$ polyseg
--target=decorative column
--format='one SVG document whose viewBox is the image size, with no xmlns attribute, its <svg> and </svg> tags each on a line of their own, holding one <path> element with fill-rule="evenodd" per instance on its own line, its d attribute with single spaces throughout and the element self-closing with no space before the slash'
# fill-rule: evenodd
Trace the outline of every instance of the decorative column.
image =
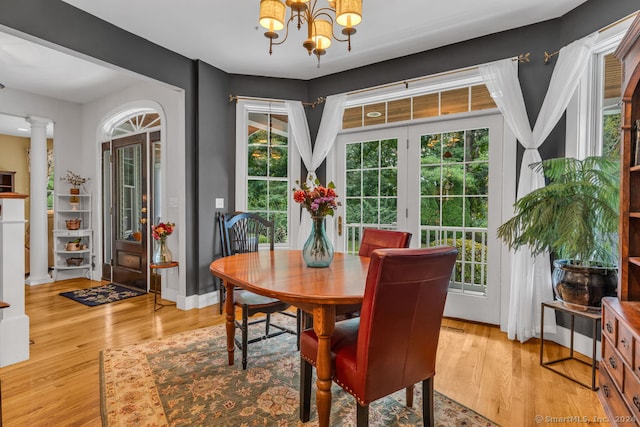
<svg viewBox="0 0 640 427">
<path fill-rule="evenodd" d="M 46 127 L 51 120 L 37 117 L 30 117 L 26 119 L 31 125 L 30 167 L 30 274 L 26 281 L 27 285 L 35 285 L 54 282 L 48 272 L 48 254 L 47 201 L 47 182 L 48 176 Z"/>
<path fill-rule="evenodd" d="M 24 265 L 25 217 L 24 200 L 28 196 L 14 193 L 0 193 L 0 301 L 8 303 L 10 307 L 0 310 L 0 367 L 2 367 L 29 359 L 29 318 L 25 313 Z"/>
</svg>

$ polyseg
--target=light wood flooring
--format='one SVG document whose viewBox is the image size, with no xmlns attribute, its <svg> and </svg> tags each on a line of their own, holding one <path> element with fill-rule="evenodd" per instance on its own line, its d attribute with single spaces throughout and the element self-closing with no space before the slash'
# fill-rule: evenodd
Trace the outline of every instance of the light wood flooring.
<svg viewBox="0 0 640 427">
<path fill-rule="evenodd" d="M 1 368 L 3 426 L 100 426 L 99 354 L 102 349 L 122 346 L 191 329 L 222 323 L 225 319 L 218 314 L 218 306 L 183 311 L 169 305 L 155 312 L 151 294 L 97 307 L 89 307 L 57 295 L 61 292 L 94 286 L 99 283 L 78 279 L 25 288 L 26 296 L 26 312 L 30 319 L 30 360 Z M 446 318 L 440 340 L 435 389 L 490 418 L 502 426 L 567 425 L 576 426 L 587 425 L 574 420 L 581 419 L 593 420 L 606 417 L 595 393 L 539 366 L 539 340 L 530 340 L 524 344 L 508 340 L 498 328 Z M 549 358 L 556 358 L 566 350 L 556 345 L 545 345 Z M 579 365 L 579 372 L 570 371 L 588 381 L 589 368 Z"/>
</svg>

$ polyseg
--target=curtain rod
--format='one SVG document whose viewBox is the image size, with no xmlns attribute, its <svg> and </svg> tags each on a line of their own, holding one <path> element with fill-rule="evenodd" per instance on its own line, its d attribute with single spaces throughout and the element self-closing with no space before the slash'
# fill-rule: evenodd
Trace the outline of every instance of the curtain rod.
<svg viewBox="0 0 640 427">
<path fill-rule="evenodd" d="M 235 101 L 236 103 L 240 100 L 249 100 L 262 102 L 277 103 L 284 103 L 284 100 L 277 100 L 264 98 L 243 96 L 235 96 L 231 94 L 229 96 L 229 102 Z M 322 103 L 325 102 L 325 97 L 318 97 L 315 101 L 311 102 L 301 102 L 305 106 L 309 106 L 313 108 Z"/>
<path fill-rule="evenodd" d="M 635 12 L 631 14 L 612 23 L 598 30 L 598 35 L 626 21 L 635 17 L 639 12 Z M 544 52 L 544 63 L 545 65 L 549 63 L 553 56 L 559 55 L 559 50 L 552 53 Z"/>
<path fill-rule="evenodd" d="M 404 85 L 408 90 L 409 84 L 434 78 L 466 72 L 478 69 L 478 66 L 471 66 L 473 67 L 468 67 L 427 76 L 425 76 L 408 80 L 386 84 L 359 90 L 348 92 L 347 95 L 353 95 L 387 88 L 399 85 Z M 527 52 L 512 58 L 512 61 L 517 61 L 521 63 L 526 62 L 530 62 L 530 53 Z"/>
</svg>

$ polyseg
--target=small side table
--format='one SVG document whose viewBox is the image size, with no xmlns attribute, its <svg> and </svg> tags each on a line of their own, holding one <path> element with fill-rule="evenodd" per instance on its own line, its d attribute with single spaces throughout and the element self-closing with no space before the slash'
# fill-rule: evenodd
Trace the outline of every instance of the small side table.
<svg viewBox="0 0 640 427">
<path fill-rule="evenodd" d="M 601 326 L 601 310 L 587 310 L 585 311 L 577 310 L 567 307 L 560 301 L 555 301 L 551 302 L 543 302 L 541 305 L 541 332 L 540 337 L 541 341 L 540 350 L 540 365 L 562 376 L 594 391 L 598 389 L 596 385 L 596 375 L 597 363 L 596 358 L 597 336 L 597 332 Z M 544 312 L 545 307 L 558 311 L 568 313 L 571 317 L 570 332 L 571 330 L 570 345 L 570 356 L 554 360 L 547 361 L 543 361 L 544 347 Z M 592 324 L 592 359 L 591 364 L 574 356 L 574 340 L 575 318 L 577 316 L 591 320 Z M 550 365 L 572 359 L 591 367 L 591 385 L 585 384 L 550 366 Z"/>
<path fill-rule="evenodd" d="M 149 266 L 153 274 L 158 274 L 157 271 L 159 269 L 178 268 L 180 264 L 176 261 L 171 261 L 171 262 L 159 264 L 154 263 L 150 263 Z M 157 288 L 154 294 L 154 312 L 166 306 L 171 306 L 175 304 L 162 304 L 157 302 L 157 296 L 159 291 Z"/>
</svg>

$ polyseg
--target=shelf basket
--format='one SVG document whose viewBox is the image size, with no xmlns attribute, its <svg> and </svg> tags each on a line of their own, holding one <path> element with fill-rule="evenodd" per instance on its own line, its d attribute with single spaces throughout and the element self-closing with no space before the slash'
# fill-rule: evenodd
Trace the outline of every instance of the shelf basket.
<svg viewBox="0 0 640 427">
<path fill-rule="evenodd" d="M 80 227 L 81 223 L 81 219 L 77 218 L 75 219 L 70 219 L 65 221 L 67 229 L 72 230 L 78 230 Z"/>
<path fill-rule="evenodd" d="M 81 257 L 72 257 L 66 259 L 67 266 L 79 266 L 82 264 L 83 258 Z"/>
</svg>

